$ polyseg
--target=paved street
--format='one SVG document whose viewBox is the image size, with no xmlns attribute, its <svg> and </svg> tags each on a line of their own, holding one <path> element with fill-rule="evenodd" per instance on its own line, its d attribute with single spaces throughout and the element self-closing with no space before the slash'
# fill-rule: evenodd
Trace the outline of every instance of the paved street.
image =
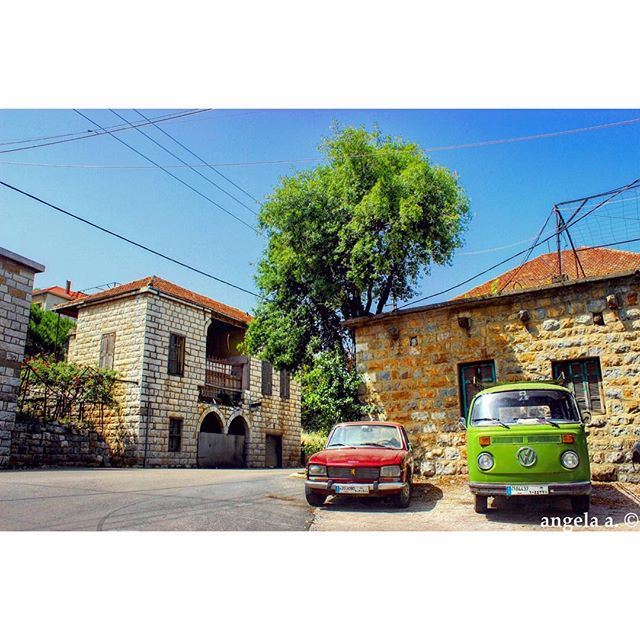
<svg viewBox="0 0 640 640">
<path fill-rule="evenodd" d="M 293 470 L 153 469 L 55 469 L 57 470 L 0 471 L 0 530 L 285 530 L 308 530 L 313 513 L 305 501 L 302 480 L 290 477 Z"/>
<path fill-rule="evenodd" d="M 293 470 L 115 469 L 54 469 L 0 472 L 0 530 L 192 530 L 361 531 L 394 530 L 541 530 L 541 518 L 554 516 L 562 518 L 572 516 L 567 500 L 531 499 L 499 499 L 487 515 L 474 514 L 471 496 L 463 479 L 445 479 L 418 485 L 409 510 L 397 510 L 388 501 L 377 499 L 330 498 L 325 507 L 313 510 L 305 501 L 302 477 L 292 477 Z M 640 516 L 640 485 L 595 483 L 591 515 L 598 518 L 600 530 L 640 531 L 640 525 L 631 528 L 624 523 L 625 514 L 632 512 Z M 617 527 L 604 526 L 608 515 Z"/>
</svg>

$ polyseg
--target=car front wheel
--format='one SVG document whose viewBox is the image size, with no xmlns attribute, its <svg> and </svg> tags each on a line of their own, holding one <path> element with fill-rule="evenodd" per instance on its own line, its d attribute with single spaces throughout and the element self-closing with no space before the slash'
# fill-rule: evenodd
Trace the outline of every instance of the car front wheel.
<svg viewBox="0 0 640 640">
<path fill-rule="evenodd" d="M 488 497 L 481 495 L 474 495 L 474 508 L 476 513 L 482 514 L 487 513 L 488 507 Z"/>
<path fill-rule="evenodd" d="M 397 508 L 401 508 L 405 509 L 409 507 L 411 500 L 412 487 L 411 484 L 411 478 L 409 478 L 404 488 L 398 493 L 393 495 L 393 503 Z"/>
<path fill-rule="evenodd" d="M 571 497 L 571 503 L 574 513 L 581 515 L 584 513 L 588 513 L 590 508 L 590 495 L 578 495 Z"/>
<path fill-rule="evenodd" d="M 326 495 L 318 493 L 307 487 L 305 487 L 305 496 L 308 504 L 314 507 L 320 507 L 324 505 L 326 499 Z"/>
</svg>

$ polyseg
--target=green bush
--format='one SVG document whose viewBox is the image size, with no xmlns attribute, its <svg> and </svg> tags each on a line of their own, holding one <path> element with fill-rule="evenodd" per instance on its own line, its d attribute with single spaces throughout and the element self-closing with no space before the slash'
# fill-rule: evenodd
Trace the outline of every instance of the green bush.
<svg viewBox="0 0 640 640">
<path fill-rule="evenodd" d="M 74 326 L 73 321 L 52 311 L 46 311 L 32 303 L 30 309 L 30 313 L 25 350 L 26 356 L 49 355 L 58 356 L 66 353 L 68 337 L 69 333 Z"/>
<path fill-rule="evenodd" d="M 375 411 L 375 407 L 361 404 L 358 394 L 362 380 L 360 375 L 354 368 L 347 365 L 340 350 L 322 352 L 315 355 L 311 366 L 304 366 L 300 374 L 302 424 L 305 431 L 327 433 L 337 422 L 358 420 Z"/>
<path fill-rule="evenodd" d="M 327 441 L 328 433 L 323 431 L 313 431 L 315 432 L 302 431 L 302 446 L 306 460 L 315 453 L 323 449 Z"/>
</svg>

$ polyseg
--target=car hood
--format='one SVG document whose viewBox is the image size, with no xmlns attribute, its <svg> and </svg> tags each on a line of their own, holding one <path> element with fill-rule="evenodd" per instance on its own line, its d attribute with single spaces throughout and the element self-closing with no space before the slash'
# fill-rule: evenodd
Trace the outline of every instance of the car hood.
<svg viewBox="0 0 640 640">
<path fill-rule="evenodd" d="M 385 449 L 377 447 L 360 447 L 356 448 L 343 448 L 327 450 L 323 450 L 315 454 L 309 459 L 309 463 L 326 465 L 365 466 L 391 465 L 400 463 L 407 453 L 405 450 L 395 449 Z"/>
</svg>

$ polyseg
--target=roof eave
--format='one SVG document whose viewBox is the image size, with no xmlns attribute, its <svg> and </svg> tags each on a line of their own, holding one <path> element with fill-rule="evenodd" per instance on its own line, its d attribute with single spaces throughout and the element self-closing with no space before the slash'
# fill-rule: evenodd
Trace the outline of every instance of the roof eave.
<svg viewBox="0 0 640 640">
<path fill-rule="evenodd" d="M 610 280 L 615 280 L 635 276 L 640 276 L 640 270 L 635 269 L 626 272 L 597 276 L 564 282 L 554 283 L 538 287 L 510 292 L 505 294 L 483 296 L 472 298 L 459 298 L 429 305 L 425 305 L 413 308 L 393 311 L 380 314 L 359 317 L 343 321 L 343 327 L 354 328 L 365 325 L 385 321 L 406 315 L 447 308 L 464 308 L 488 305 L 497 301 L 524 296 L 543 291 L 550 291 Z"/>
</svg>

